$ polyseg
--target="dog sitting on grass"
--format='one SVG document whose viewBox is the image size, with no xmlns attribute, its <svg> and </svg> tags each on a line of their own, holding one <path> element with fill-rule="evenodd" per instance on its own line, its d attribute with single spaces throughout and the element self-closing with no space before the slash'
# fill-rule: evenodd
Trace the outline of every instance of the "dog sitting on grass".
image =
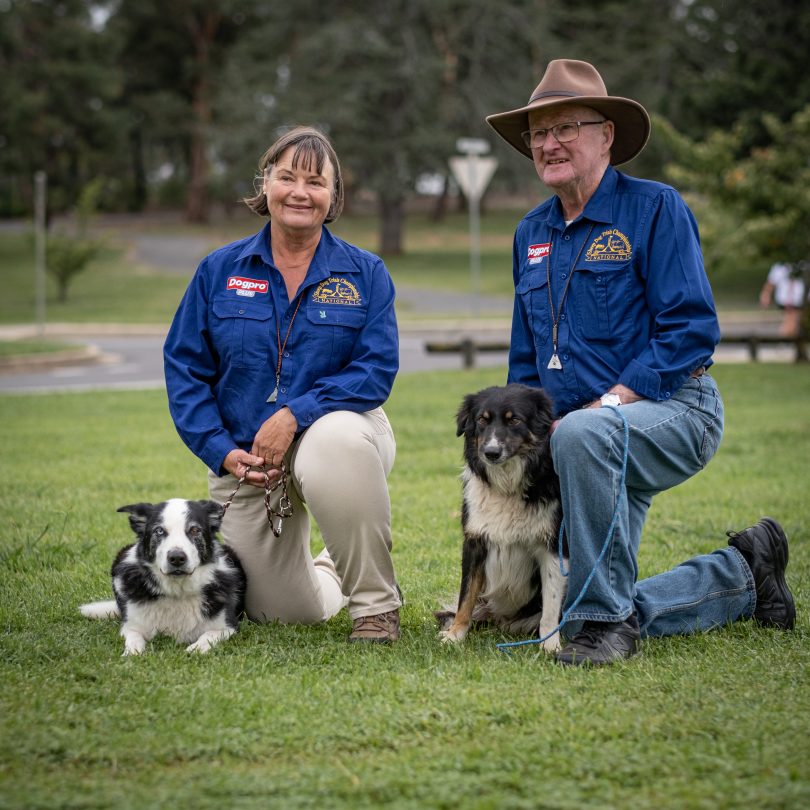
<svg viewBox="0 0 810 810">
<path fill-rule="evenodd" d="M 81 613 L 88 618 L 122 618 L 121 633 L 125 641 L 124 656 L 144 653 L 148 641 L 158 634 L 165 634 L 188 646 L 187 651 L 204 653 L 236 632 L 244 606 L 246 579 L 242 566 L 232 549 L 216 540 L 222 517 L 222 507 L 215 502 L 173 499 L 159 504 L 141 503 L 121 507 L 116 511 L 129 513 L 130 524 L 138 539 L 136 543 L 123 548 L 116 557 L 111 570 L 115 601 L 93 602 L 80 606 Z"/>
<path fill-rule="evenodd" d="M 465 397 L 457 415 L 457 435 L 464 435 L 464 454 L 462 520 L 463 538 L 461 584 L 456 612 L 443 611 L 436 614 L 442 627 L 440 638 L 445 642 L 461 642 L 466 636 L 472 622 L 490 622 L 512 633 L 539 633 L 540 638 L 552 632 L 559 622 L 567 586 L 558 561 L 561 514 L 559 479 L 554 471 L 549 445 L 553 411 L 550 399 L 541 389 L 512 384 L 502 387 L 491 387 Z M 548 653 L 560 648 L 559 632 L 542 643 Z"/>
</svg>

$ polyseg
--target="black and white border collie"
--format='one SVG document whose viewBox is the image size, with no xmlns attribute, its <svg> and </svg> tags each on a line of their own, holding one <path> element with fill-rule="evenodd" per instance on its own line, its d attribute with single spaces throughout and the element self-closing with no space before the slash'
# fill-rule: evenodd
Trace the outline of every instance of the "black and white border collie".
<svg viewBox="0 0 810 810">
<path fill-rule="evenodd" d="M 194 501 L 172 499 L 159 504 L 141 503 L 121 507 L 116 511 L 129 513 L 130 526 L 138 537 L 137 542 L 122 549 L 116 557 L 111 570 L 115 601 L 95 602 L 80 606 L 81 613 L 88 618 L 122 618 L 121 633 L 125 641 L 124 655 L 139 655 L 145 651 L 147 641 L 161 633 L 187 645 L 188 652 L 207 652 L 211 647 L 235 633 L 243 610 L 246 579 L 242 566 L 232 549 L 214 539 L 221 523 L 222 506 L 212 501 Z"/>
<path fill-rule="evenodd" d="M 443 628 L 439 637 L 445 642 L 461 642 L 468 633 L 471 622 L 491 622 L 511 633 L 539 633 L 540 638 L 551 632 L 559 622 L 567 586 L 559 564 L 558 550 L 561 515 L 559 480 L 554 470 L 549 446 L 552 409 L 550 398 L 540 389 L 512 383 L 504 387 L 491 387 L 465 397 L 457 415 L 457 436 L 464 435 L 464 453 L 462 522 L 463 540 L 460 593 L 455 614 L 446 611 L 436 613 Z M 559 632 L 542 643 L 548 653 L 560 648 Z"/>
</svg>

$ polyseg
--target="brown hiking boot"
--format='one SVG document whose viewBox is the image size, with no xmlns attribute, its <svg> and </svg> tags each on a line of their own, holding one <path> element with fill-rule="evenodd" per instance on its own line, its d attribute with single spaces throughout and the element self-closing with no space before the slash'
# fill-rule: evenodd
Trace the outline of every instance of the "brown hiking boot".
<svg viewBox="0 0 810 810">
<path fill-rule="evenodd" d="M 399 639 L 399 609 L 375 615 L 354 619 L 352 632 L 348 638 L 349 642 L 361 642 L 387 644 Z"/>
</svg>

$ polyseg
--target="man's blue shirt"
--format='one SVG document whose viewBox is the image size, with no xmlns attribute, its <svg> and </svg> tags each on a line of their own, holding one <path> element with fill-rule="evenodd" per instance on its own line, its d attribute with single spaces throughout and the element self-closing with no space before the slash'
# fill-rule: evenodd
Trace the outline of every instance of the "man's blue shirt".
<svg viewBox="0 0 810 810">
<path fill-rule="evenodd" d="M 609 167 L 580 217 L 566 226 L 561 205 L 556 195 L 530 212 L 518 225 L 513 244 L 513 274 L 516 287 L 508 380 L 543 387 L 553 399 L 558 416 L 590 403 L 619 382 L 649 400 L 664 400 L 676 392 L 695 368 L 709 365 L 720 334 L 714 302 L 702 261 L 697 225 L 690 210 L 673 188 L 659 183 L 632 178 Z M 558 321 L 557 352 L 562 369 L 547 368 L 554 352 L 552 305 Z"/>
<path fill-rule="evenodd" d="M 284 280 L 272 261 L 269 223 L 260 233 L 218 249 L 202 261 L 181 302 L 164 345 L 164 366 L 171 416 L 184 443 L 218 475 L 226 455 L 237 446 L 249 451 L 260 425 L 281 407 L 289 407 L 301 431 L 328 412 L 339 410 L 364 412 L 381 405 L 388 398 L 399 366 L 398 335 L 394 307 L 394 285 L 381 259 L 336 237 L 325 228 L 305 278 L 293 302 L 289 302 Z M 283 355 L 276 402 L 267 401 L 276 386 L 279 336 L 281 344 L 294 317 Z"/>
</svg>

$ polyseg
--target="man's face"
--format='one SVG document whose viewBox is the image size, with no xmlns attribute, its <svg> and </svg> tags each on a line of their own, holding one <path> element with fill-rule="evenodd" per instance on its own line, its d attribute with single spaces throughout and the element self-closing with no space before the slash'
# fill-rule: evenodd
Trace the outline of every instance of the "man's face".
<svg viewBox="0 0 810 810">
<path fill-rule="evenodd" d="M 560 144 L 550 131 L 541 147 L 531 149 L 536 170 L 542 182 L 554 190 L 564 189 L 571 186 L 588 186 L 595 177 L 597 184 L 610 160 L 610 147 L 613 141 L 613 124 L 609 120 L 600 125 L 581 126 L 576 139 Z M 590 108 L 573 104 L 547 110 L 534 110 L 529 112 L 530 133 L 540 129 L 549 129 L 559 124 L 574 122 L 590 122 L 603 121 L 605 116 Z"/>
</svg>

